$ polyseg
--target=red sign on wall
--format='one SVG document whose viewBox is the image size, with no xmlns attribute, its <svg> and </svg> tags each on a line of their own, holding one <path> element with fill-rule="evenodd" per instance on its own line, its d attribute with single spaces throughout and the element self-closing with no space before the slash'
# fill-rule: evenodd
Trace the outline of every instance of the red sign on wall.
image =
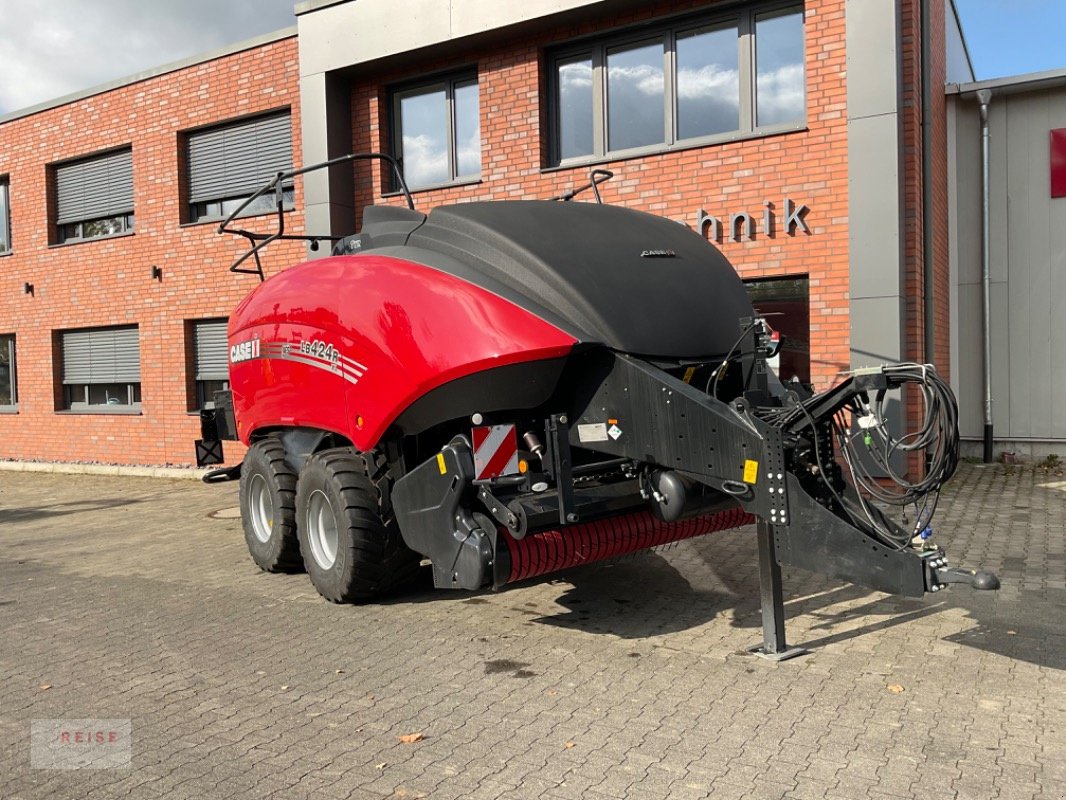
<svg viewBox="0 0 1066 800">
<path fill-rule="evenodd" d="M 1051 198 L 1066 197 L 1066 128 L 1050 130 L 1050 168 Z"/>
</svg>

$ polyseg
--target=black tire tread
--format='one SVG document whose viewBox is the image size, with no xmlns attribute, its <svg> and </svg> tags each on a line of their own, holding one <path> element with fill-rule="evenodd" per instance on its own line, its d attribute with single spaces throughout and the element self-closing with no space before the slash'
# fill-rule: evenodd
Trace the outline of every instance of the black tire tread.
<svg viewBox="0 0 1066 800">
<path fill-rule="evenodd" d="M 258 566 L 266 572 L 300 572 L 303 568 L 296 528 L 296 511 L 297 475 L 286 463 L 284 446 L 275 438 L 266 438 L 253 443 L 247 453 L 242 471 L 242 479 L 250 479 L 256 461 L 261 461 L 270 480 L 275 484 L 278 501 L 274 510 L 276 531 L 281 541 L 270 557 L 252 555 Z M 250 537 L 254 536 L 242 505 L 242 519 L 249 547 L 254 546 Z"/>
<path fill-rule="evenodd" d="M 383 459 L 373 452 L 358 454 L 350 447 L 318 452 L 313 457 L 336 487 L 342 501 L 341 516 L 347 524 L 347 541 L 342 540 L 341 546 L 345 548 L 352 568 L 350 579 L 345 585 L 327 587 L 315 586 L 331 602 L 348 603 L 376 597 L 411 582 L 418 573 L 421 557 L 406 546 L 391 512 L 389 500 L 390 481 L 387 468 L 382 468 Z M 303 536 L 300 536 L 304 565 L 313 579 L 318 570 Z"/>
</svg>

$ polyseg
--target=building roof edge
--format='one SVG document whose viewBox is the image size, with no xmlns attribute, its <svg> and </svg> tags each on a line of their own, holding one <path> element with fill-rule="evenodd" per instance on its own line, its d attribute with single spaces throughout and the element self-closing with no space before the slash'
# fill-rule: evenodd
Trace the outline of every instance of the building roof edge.
<svg viewBox="0 0 1066 800">
<path fill-rule="evenodd" d="M 1012 94 L 1051 88 L 1066 84 L 1066 67 L 1053 70 L 1036 72 L 979 81 L 963 84 L 947 84 L 945 92 L 949 95 L 962 95 L 969 96 L 981 89 L 990 89 L 997 93 Z"/>
<path fill-rule="evenodd" d="M 297 26 L 291 26 L 284 29 L 264 34 L 159 66 L 131 75 L 120 78 L 47 101 L 0 115 L 0 124 L 27 117 L 130 85 L 186 68 L 285 39 L 297 36 Z"/>
<path fill-rule="evenodd" d="M 302 0 L 301 2 L 297 2 L 295 6 L 295 12 L 296 16 L 315 11 L 328 6 L 335 5 L 349 1 L 347 0 Z"/>
</svg>

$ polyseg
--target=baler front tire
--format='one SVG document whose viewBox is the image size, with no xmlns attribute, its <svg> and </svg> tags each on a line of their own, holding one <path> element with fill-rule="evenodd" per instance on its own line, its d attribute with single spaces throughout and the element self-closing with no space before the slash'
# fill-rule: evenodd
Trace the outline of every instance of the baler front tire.
<svg viewBox="0 0 1066 800">
<path fill-rule="evenodd" d="M 242 462 L 239 495 L 242 524 L 249 553 L 260 568 L 268 572 L 299 572 L 302 566 L 296 530 L 296 514 L 295 505 L 297 474 L 286 464 L 284 447 L 276 439 L 263 439 L 252 444 Z"/>
<path fill-rule="evenodd" d="M 405 546 L 394 518 L 389 515 L 383 520 L 381 490 L 371 477 L 367 456 L 360 455 L 347 448 L 319 452 L 310 458 L 301 473 L 296 500 L 299 542 L 305 568 L 316 590 L 330 602 L 349 603 L 377 596 L 406 583 L 417 573 L 420 557 Z M 384 492 L 389 488 L 385 480 Z"/>
</svg>

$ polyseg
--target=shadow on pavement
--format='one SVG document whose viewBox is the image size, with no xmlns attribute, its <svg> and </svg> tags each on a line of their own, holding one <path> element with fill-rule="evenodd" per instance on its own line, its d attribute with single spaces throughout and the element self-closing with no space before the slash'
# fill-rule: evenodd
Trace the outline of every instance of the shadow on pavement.
<svg viewBox="0 0 1066 800">
<path fill-rule="evenodd" d="M 977 623 L 975 627 L 942 638 L 947 641 L 1057 670 L 1066 670 L 1066 589 L 1050 588 L 1041 590 L 1020 590 L 1016 600 L 999 601 L 994 609 L 990 603 L 976 608 L 959 595 L 948 606 L 965 608 L 969 617 Z"/>
<path fill-rule="evenodd" d="M 110 509 L 137 504 L 143 502 L 143 498 L 108 498 L 110 499 L 83 500 L 52 504 L 46 507 L 8 508 L 0 508 L 0 524 L 9 523 L 23 523 L 76 514 Z"/>
<path fill-rule="evenodd" d="M 816 619 L 802 640 L 789 643 L 815 650 L 912 623 L 951 609 L 963 609 L 970 624 L 964 631 L 943 636 L 940 640 L 1054 669 L 1066 671 L 1066 589 L 1022 590 L 1018 600 L 1005 601 L 991 593 L 981 594 L 959 586 L 948 593 L 919 599 L 881 595 L 864 587 L 811 576 L 825 589 L 798 599 L 786 580 L 786 618 L 802 616 Z M 559 574 L 567 585 L 555 601 L 568 609 L 563 613 L 535 617 L 533 622 L 634 639 L 682 631 L 700 626 L 723 613 L 731 613 L 732 627 L 757 630 L 761 627 L 759 579 L 747 572 L 723 569 L 715 572 L 726 592 L 694 588 L 667 560 L 653 552 L 619 562 L 596 565 Z M 825 635 L 810 638 L 817 630 Z M 805 572 L 798 582 L 808 581 Z"/>
<path fill-rule="evenodd" d="M 735 605 L 736 598 L 724 592 L 694 588 L 666 559 L 655 553 L 646 553 L 618 561 L 569 570 L 557 577 L 569 585 L 554 601 L 568 609 L 565 613 L 537 617 L 534 621 L 548 625 L 579 628 L 588 632 L 616 635 L 627 640 L 677 632 L 700 626 Z"/>
<path fill-rule="evenodd" d="M 757 631 L 762 627 L 756 551 L 731 542 L 731 560 L 719 564 L 713 538 L 695 548 L 697 558 L 714 576 L 715 589 L 698 589 L 658 551 L 647 551 L 612 562 L 602 562 L 507 586 L 501 592 L 455 593 L 433 589 L 431 569 L 424 566 L 413 586 L 377 602 L 382 604 L 454 601 L 474 604 L 489 602 L 489 598 L 512 599 L 514 609 L 530 616 L 531 622 L 634 640 L 696 628 L 723 614 L 729 614 L 731 627 Z M 1058 670 L 1066 670 L 1066 589 L 1019 590 L 1009 599 L 995 593 L 978 593 L 962 587 L 922 599 L 882 595 L 869 589 L 792 569 L 785 578 L 786 618 L 813 618 L 801 641 L 793 634 L 789 643 L 815 650 L 913 623 L 951 609 L 963 609 L 970 624 L 966 630 L 940 637 L 944 641 Z M 518 590 L 546 581 L 554 582 L 560 593 L 551 599 L 566 610 L 546 615 L 535 603 L 521 604 Z M 1018 585 L 1024 576 L 1005 571 L 1004 586 Z"/>
</svg>

